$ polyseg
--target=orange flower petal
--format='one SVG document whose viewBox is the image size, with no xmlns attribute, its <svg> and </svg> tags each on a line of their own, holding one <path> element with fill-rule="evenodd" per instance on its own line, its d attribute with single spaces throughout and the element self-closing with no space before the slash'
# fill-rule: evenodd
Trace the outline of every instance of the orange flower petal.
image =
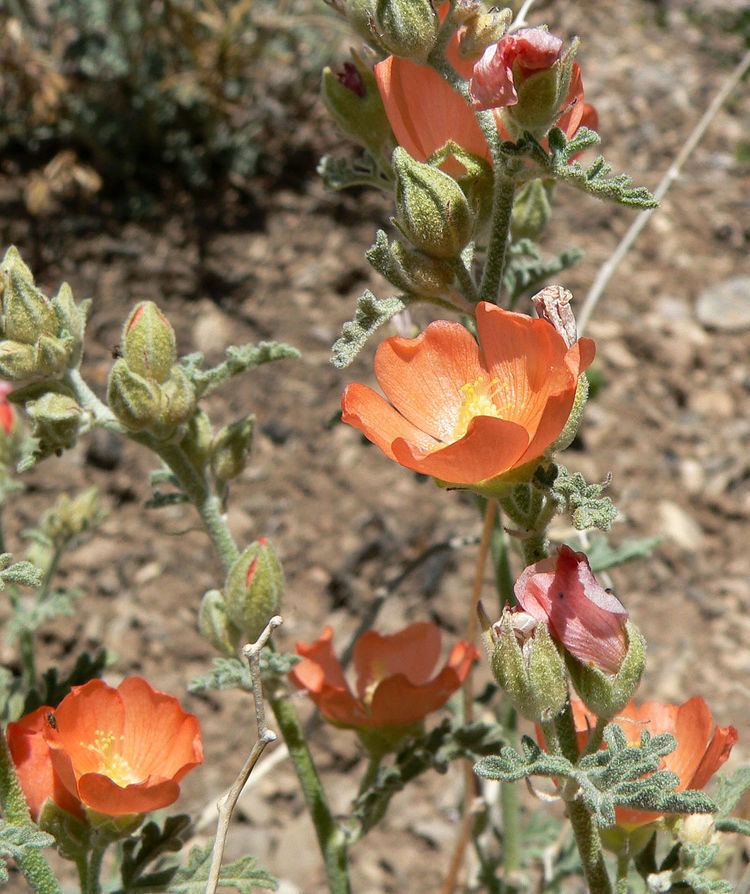
<svg viewBox="0 0 750 894">
<path fill-rule="evenodd" d="M 332 627 L 326 627 L 321 637 L 312 644 L 296 643 L 296 652 L 304 657 L 289 673 L 289 678 L 294 685 L 301 689 L 305 689 L 324 716 L 333 721 L 347 725 L 358 725 L 367 719 L 362 707 L 350 690 L 340 663 L 332 649 Z"/>
<path fill-rule="evenodd" d="M 47 726 L 44 731 L 45 738 L 53 752 L 53 761 L 59 752 L 64 752 L 69 760 L 55 763 L 67 787 L 71 788 L 68 766 L 74 768 L 76 777 L 88 772 L 97 772 L 100 767 L 100 757 L 90 746 L 101 733 L 110 734 L 118 740 L 124 732 L 125 713 L 121 697 L 117 691 L 98 678 L 80 686 L 73 687 L 55 711 L 56 728 Z"/>
<path fill-rule="evenodd" d="M 528 435 L 525 429 L 514 422 L 487 416 L 478 416 L 471 419 L 465 436 L 454 443 L 428 454 L 403 439 L 396 439 L 391 446 L 393 458 L 403 466 L 450 483 L 471 484 L 502 474 L 517 465 L 520 457 L 528 446 Z"/>
<path fill-rule="evenodd" d="M 397 141 L 416 160 L 425 161 L 430 155 L 450 141 L 456 142 L 466 150 L 489 161 L 490 155 L 489 148 L 471 108 L 461 95 L 451 87 L 432 68 L 420 65 L 406 59 L 390 56 L 373 68 L 387 115 Z M 454 161 L 443 166 L 448 173 L 454 174 L 463 172 L 463 167 Z"/>
<path fill-rule="evenodd" d="M 125 710 L 126 720 L 123 745 L 120 753 L 136 774 L 143 778 L 154 775 L 178 781 L 191 769 L 203 762 L 203 755 L 198 718 L 184 711 L 175 697 L 154 689 L 141 677 L 133 677 L 124 680 L 118 688 Z"/>
<path fill-rule="evenodd" d="M 165 807 L 175 802 L 179 796 L 179 784 L 170 778 L 158 781 L 145 780 L 141 783 L 120 787 L 108 777 L 99 773 L 87 773 L 78 779 L 78 788 L 82 801 L 93 810 L 109 816 L 116 816 L 145 813 Z"/>
<path fill-rule="evenodd" d="M 737 730 L 732 726 L 716 728 L 700 764 L 688 786 L 689 788 L 700 789 L 704 787 L 716 771 L 725 763 L 738 739 Z"/>
<path fill-rule="evenodd" d="M 387 398 L 404 417 L 422 431 L 441 441 L 451 442 L 460 407 L 464 398 L 461 388 L 483 375 L 479 347 L 470 333 L 458 322 L 437 321 L 430 324 L 417 338 L 411 339 L 396 337 L 390 338 L 381 343 L 376 352 L 374 365 L 376 377 Z"/>
<path fill-rule="evenodd" d="M 393 442 L 398 439 L 403 439 L 423 450 L 433 450 L 440 445 L 435 439 L 420 430 L 407 420 L 373 389 L 360 383 L 353 383 L 346 387 L 342 396 L 342 421 L 358 429 L 387 456 L 391 459 L 395 459 L 392 447 Z"/>
<path fill-rule="evenodd" d="M 373 681 L 397 674 L 403 675 L 411 684 L 420 685 L 428 681 L 435 668 L 440 655 L 441 633 L 437 625 L 426 622 L 411 624 L 394 635 L 384 636 L 370 629 L 357 640 L 353 653 L 354 665 L 357 676 L 357 694 L 362 698 Z"/>
<path fill-rule="evenodd" d="M 433 711 L 443 706 L 453 693 L 460 688 L 473 662 L 478 656 L 476 649 L 465 641 L 454 646 L 448 663 L 434 679 L 419 686 L 412 684 L 403 673 L 388 678 L 377 686 L 371 704 L 371 718 L 373 726 L 404 726 L 417 722 Z"/>
<path fill-rule="evenodd" d="M 43 706 L 22 717 L 19 721 L 9 723 L 6 730 L 7 742 L 18 777 L 29 807 L 32 818 L 36 821 L 43 805 L 48 799 L 52 799 L 59 807 L 76 816 L 83 817 L 83 812 L 80 802 L 70 794 L 55 771 L 52 762 L 49 748 L 43 736 L 43 730 L 48 724 L 48 716 L 55 710 L 48 706 Z"/>
</svg>

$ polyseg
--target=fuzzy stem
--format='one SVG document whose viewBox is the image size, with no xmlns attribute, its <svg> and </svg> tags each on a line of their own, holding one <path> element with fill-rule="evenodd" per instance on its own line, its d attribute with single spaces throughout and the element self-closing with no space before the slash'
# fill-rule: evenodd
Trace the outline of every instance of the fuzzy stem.
<svg viewBox="0 0 750 894">
<path fill-rule="evenodd" d="M 615 894 L 628 894 L 628 874 L 630 862 L 630 857 L 627 852 L 618 856 L 617 861 L 616 879 Z"/>
<path fill-rule="evenodd" d="M 493 154 L 494 181 L 490 236 L 485 259 L 485 264 L 480 287 L 480 299 L 492 303 L 499 303 L 507 252 L 512 211 L 516 187 L 514 179 L 505 173 L 502 156 Z"/>
<path fill-rule="evenodd" d="M 376 780 L 382 761 L 382 755 L 378 754 L 370 754 L 368 761 L 368 765 L 360 783 L 358 791 L 358 796 L 360 796 L 370 788 Z"/>
<path fill-rule="evenodd" d="M 465 299 L 473 305 L 479 301 L 479 292 L 472 273 L 461 257 L 456 262 L 454 267 L 458 284 L 462 295 Z"/>
<path fill-rule="evenodd" d="M 211 490 L 204 475 L 195 468 L 181 448 L 173 445 L 160 445 L 153 448 L 172 471 L 198 511 L 208 534 L 216 550 L 225 570 L 229 569 L 240 554 L 221 510 L 220 500 Z"/>
<path fill-rule="evenodd" d="M 495 572 L 495 582 L 498 595 L 499 612 L 501 615 L 505 606 L 511 606 L 515 603 L 513 575 L 510 560 L 507 537 L 503 526 L 501 512 L 499 508 L 491 540 L 491 546 L 492 560 Z"/>
<path fill-rule="evenodd" d="M 81 894 L 101 894 L 102 888 L 100 879 L 103 860 L 106 849 L 106 845 L 98 845 L 92 848 L 86 869 L 86 873 L 85 880 L 82 878 Z"/>
<path fill-rule="evenodd" d="M 566 806 L 590 894 L 612 894 L 612 887 L 605 861 L 599 832 L 589 812 L 579 800 L 568 800 Z M 570 701 L 568 700 L 562 714 L 554 722 L 541 724 L 547 746 L 551 753 L 561 754 L 574 763 L 578 761 L 578 749 Z"/>
<path fill-rule="evenodd" d="M 4 733 L 0 730 L 0 806 L 2 806 L 4 820 L 11 825 L 36 829 L 29 813 L 28 806 L 19 782 L 10 754 Z M 62 894 L 60 886 L 56 879 L 48 862 L 37 848 L 29 848 L 18 861 L 18 865 L 35 894 Z"/>
<path fill-rule="evenodd" d="M 335 822 L 294 706 L 280 684 L 270 695 L 268 700 L 285 741 L 291 758 L 313 823 L 325 866 L 330 894 L 352 894 L 348 873 L 347 844 L 343 830 Z"/>
</svg>

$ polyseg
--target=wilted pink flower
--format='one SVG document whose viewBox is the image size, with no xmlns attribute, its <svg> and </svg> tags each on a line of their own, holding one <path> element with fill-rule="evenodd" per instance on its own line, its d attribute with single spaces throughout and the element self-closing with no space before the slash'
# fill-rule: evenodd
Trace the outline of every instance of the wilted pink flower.
<svg viewBox="0 0 750 894">
<path fill-rule="evenodd" d="M 495 44 L 489 46 L 474 67 L 470 83 L 470 92 L 474 108 L 480 110 L 504 107 L 516 104 L 518 100 L 514 78 L 514 65 L 521 80 L 535 72 L 551 68 L 561 57 L 563 42 L 543 28 L 529 28 L 507 35 Z"/>
<path fill-rule="evenodd" d="M 563 544 L 556 555 L 526 568 L 516 582 L 514 590 L 517 601 L 525 612 L 546 623 L 553 638 L 560 642 L 568 652 L 580 661 L 597 667 L 606 673 L 614 675 L 619 669 L 628 647 L 625 623 L 629 614 L 618 599 L 598 583 L 591 570 L 586 556 Z"/>
</svg>

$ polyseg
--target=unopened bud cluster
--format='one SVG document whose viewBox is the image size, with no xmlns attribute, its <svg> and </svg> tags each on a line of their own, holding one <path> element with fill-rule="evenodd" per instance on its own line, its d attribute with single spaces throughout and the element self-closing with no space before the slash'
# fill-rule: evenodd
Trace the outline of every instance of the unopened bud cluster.
<svg viewBox="0 0 750 894">
<path fill-rule="evenodd" d="M 260 538 L 244 550 L 231 566 L 227 574 L 223 591 L 211 590 L 204 595 L 199 614 L 199 627 L 204 636 L 220 651 L 228 655 L 234 655 L 240 642 L 255 642 L 270 619 L 279 612 L 284 591 L 284 576 L 280 561 L 272 545 L 264 538 Z"/>
<path fill-rule="evenodd" d="M 351 24 L 364 40 L 382 51 L 420 63 L 425 63 L 437 40 L 439 28 L 439 19 L 431 0 L 349 0 L 345 8 L 345 13 Z"/>
<path fill-rule="evenodd" d="M 87 303 L 77 305 L 68 284 L 62 284 L 57 295 L 50 299 L 35 284 L 33 276 L 15 248 L 11 246 L 0 265 L 0 377 L 18 383 L 61 378 L 67 368 L 75 367 L 80 362 L 85 324 Z"/>
<path fill-rule="evenodd" d="M 176 340 L 174 330 L 160 309 L 153 302 L 142 302 L 133 310 L 125 324 L 122 337 L 122 357 L 116 361 L 111 371 L 108 386 L 108 400 L 111 410 L 126 427 L 134 431 L 146 431 L 161 439 L 167 439 L 194 414 L 196 400 L 193 387 L 185 372 L 177 363 Z"/>
</svg>

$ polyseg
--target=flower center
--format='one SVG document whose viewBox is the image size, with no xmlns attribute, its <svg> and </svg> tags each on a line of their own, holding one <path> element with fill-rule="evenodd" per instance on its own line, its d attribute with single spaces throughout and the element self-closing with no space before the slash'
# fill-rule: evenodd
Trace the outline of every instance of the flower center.
<svg viewBox="0 0 750 894">
<path fill-rule="evenodd" d="M 376 660 L 372 663 L 370 670 L 371 677 L 364 691 L 363 701 L 368 708 L 371 706 L 375 691 L 380 683 L 388 674 L 387 668 L 384 662 Z"/>
<path fill-rule="evenodd" d="M 465 435 L 472 419 L 477 416 L 488 416 L 496 418 L 503 418 L 506 409 L 507 399 L 503 394 L 508 386 L 495 379 L 488 379 L 479 376 L 475 381 L 466 384 L 461 387 L 461 391 L 464 396 L 457 417 L 450 443 L 457 441 Z"/>
<path fill-rule="evenodd" d="M 142 781 L 116 747 L 124 741 L 124 736 L 117 737 L 111 732 L 106 732 L 96 729 L 93 743 L 87 743 L 81 742 L 82 746 L 94 752 L 99 758 L 99 772 L 111 779 L 115 784 L 122 787 Z"/>
</svg>

